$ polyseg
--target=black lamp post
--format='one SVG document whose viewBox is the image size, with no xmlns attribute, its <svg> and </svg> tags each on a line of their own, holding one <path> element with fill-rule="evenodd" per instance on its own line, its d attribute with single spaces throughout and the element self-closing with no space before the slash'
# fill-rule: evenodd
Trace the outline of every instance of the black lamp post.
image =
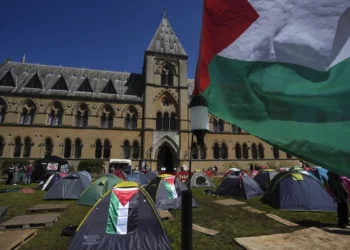
<svg viewBox="0 0 350 250">
<path fill-rule="evenodd" d="M 193 139 L 194 135 L 196 136 L 198 145 L 202 145 L 204 142 L 204 138 L 206 133 L 209 129 L 208 110 L 208 105 L 206 99 L 199 95 L 197 95 L 192 98 L 190 103 L 191 127 L 192 136 L 191 137 L 190 156 L 189 169 L 188 186 L 188 190 L 182 191 L 181 198 L 182 205 L 181 240 L 181 250 L 192 250 L 192 193 L 190 189 L 190 182 L 192 170 L 192 151 Z"/>
</svg>

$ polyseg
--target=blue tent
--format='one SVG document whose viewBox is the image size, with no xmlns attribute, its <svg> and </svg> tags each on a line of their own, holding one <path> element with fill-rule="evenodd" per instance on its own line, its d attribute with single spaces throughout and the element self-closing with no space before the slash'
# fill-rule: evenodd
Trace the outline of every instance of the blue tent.
<svg viewBox="0 0 350 250">
<path fill-rule="evenodd" d="M 240 197 L 246 199 L 250 199 L 256 196 L 262 195 L 264 193 L 259 186 L 259 185 L 256 181 L 246 174 L 239 174 L 237 175 L 227 175 L 222 181 L 218 187 L 216 191 L 217 195 L 234 197 Z"/>
<path fill-rule="evenodd" d="M 337 207 L 330 196 L 322 187 L 319 182 L 309 175 L 299 172 L 283 172 L 278 174 L 277 174 L 271 182 L 267 192 L 264 196 L 264 199 L 268 201 L 273 205 L 283 210 L 304 211 L 314 211 L 331 212 L 336 211 Z"/>
<path fill-rule="evenodd" d="M 261 171 L 254 177 L 254 180 L 258 183 L 260 187 L 264 192 L 267 191 L 269 185 L 271 181 L 274 177 L 274 176 L 278 174 L 278 172 L 268 169 Z"/>
<path fill-rule="evenodd" d="M 315 167 L 316 171 L 315 169 L 314 175 L 320 180 L 322 184 L 327 184 L 328 180 L 328 174 L 327 176 L 328 170 L 321 167 Z"/>
<path fill-rule="evenodd" d="M 127 176 L 126 181 L 133 182 L 135 182 L 142 186 L 144 186 L 148 184 L 149 182 L 145 175 L 140 171 L 134 171 L 129 175 Z"/>
</svg>

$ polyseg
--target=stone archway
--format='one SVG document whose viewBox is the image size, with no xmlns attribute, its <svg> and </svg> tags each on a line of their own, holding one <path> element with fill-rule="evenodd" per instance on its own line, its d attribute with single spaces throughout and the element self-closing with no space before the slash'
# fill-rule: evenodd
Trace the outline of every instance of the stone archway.
<svg viewBox="0 0 350 250">
<path fill-rule="evenodd" d="M 177 156 L 176 158 L 176 153 L 173 148 L 169 143 L 165 142 L 159 147 L 158 152 L 156 157 L 157 161 L 157 168 L 158 172 L 165 172 L 161 170 L 164 168 L 166 173 L 171 173 L 176 172 L 176 168 L 178 167 Z"/>
</svg>

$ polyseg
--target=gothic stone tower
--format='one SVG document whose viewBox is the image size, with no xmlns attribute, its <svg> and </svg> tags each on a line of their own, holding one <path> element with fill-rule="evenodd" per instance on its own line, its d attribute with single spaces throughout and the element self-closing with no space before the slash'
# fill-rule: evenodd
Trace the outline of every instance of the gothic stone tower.
<svg viewBox="0 0 350 250">
<path fill-rule="evenodd" d="M 144 155 L 147 160 L 151 162 L 152 168 L 165 168 L 169 172 L 177 168 L 186 157 L 189 144 L 189 114 L 188 109 L 189 97 L 187 73 L 187 55 L 164 13 L 162 20 L 156 32 L 145 53 L 144 59 L 143 74 L 145 79 L 144 110 L 144 122 L 143 126 L 144 130 L 143 143 Z"/>
</svg>

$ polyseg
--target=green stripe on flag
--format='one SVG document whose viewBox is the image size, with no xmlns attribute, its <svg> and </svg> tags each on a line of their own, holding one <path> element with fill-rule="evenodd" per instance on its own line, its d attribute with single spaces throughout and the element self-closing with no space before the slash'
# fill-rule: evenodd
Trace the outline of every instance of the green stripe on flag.
<svg viewBox="0 0 350 250">
<path fill-rule="evenodd" d="M 164 181 L 165 186 L 168 196 L 169 199 L 173 199 L 173 195 L 171 187 L 171 184 L 167 183 L 169 182 Z"/>
<path fill-rule="evenodd" d="M 210 112 L 219 117 L 246 130 L 250 133 L 259 137 L 269 143 L 276 146 L 289 153 L 344 175 L 350 175 L 350 169 L 348 165 L 350 161 L 350 146 L 346 138 L 350 138 L 350 90 L 350 58 L 331 68 L 328 72 L 322 72 L 301 66 L 284 63 L 246 62 L 215 56 L 212 60 L 209 67 L 210 79 L 210 86 L 201 94 L 208 99 Z"/>
<path fill-rule="evenodd" d="M 117 232 L 117 231 L 118 211 L 120 202 L 119 201 L 115 194 L 114 194 L 112 190 L 111 195 L 109 207 L 107 224 L 106 233 L 109 234 L 116 234 Z"/>
</svg>

